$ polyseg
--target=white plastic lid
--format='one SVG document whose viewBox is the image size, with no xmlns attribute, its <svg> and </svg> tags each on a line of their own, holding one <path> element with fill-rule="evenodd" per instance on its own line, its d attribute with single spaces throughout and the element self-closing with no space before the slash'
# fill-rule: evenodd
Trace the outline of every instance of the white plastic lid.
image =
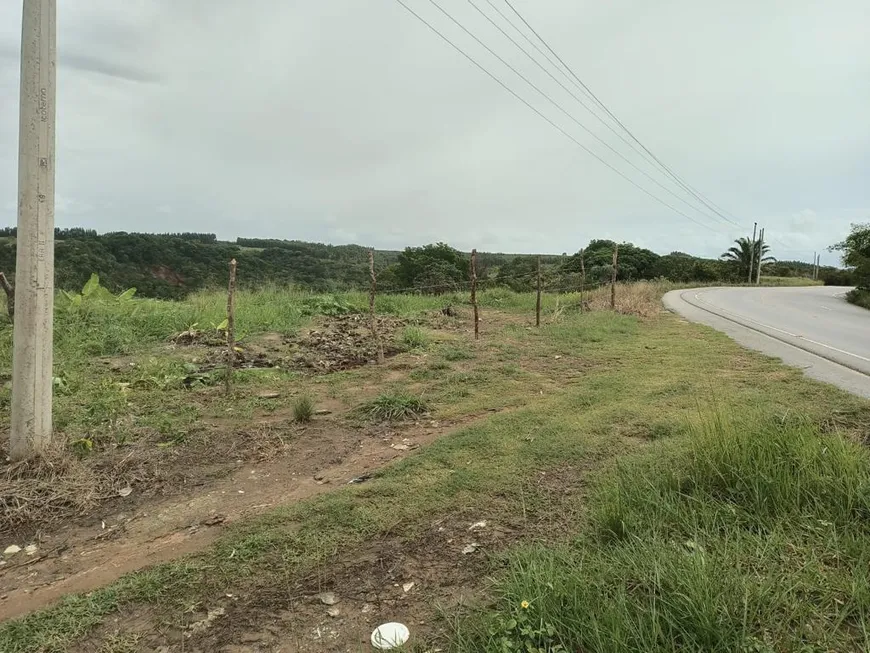
<svg viewBox="0 0 870 653">
<path fill-rule="evenodd" d="M 410 637 L 410 630 L 403 624 L 395 622 L 391 622 L 381 625 L 372 632 L 371 641 L 374 648 L 381 650 L 387 650 L 400 647 L 406 643 Z"/>
</svg>

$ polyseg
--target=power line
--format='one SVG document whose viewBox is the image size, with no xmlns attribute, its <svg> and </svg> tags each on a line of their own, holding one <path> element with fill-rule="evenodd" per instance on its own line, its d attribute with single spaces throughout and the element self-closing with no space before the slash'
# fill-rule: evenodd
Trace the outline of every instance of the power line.
<svg viewBox="0 0 870 653">
<path fill-rule="evenodd" d="M 486 68 L 405 3 L 404 0 L 395 1 L 438 36 L 528 108 L 590 155 L 644 193 L 667 208 L 694 223 L 705 228 L 713 230 L 710 226 L 699 221 L 670 204 L 636 182 L 579 141 L 573 136 L 512 89 L 504 82 Z"/>
<path fill-rule="evenodd" d="M 614 122 L 618 125 L 647 153 L 687 192 L 703 203 L 721 218 L 735 226 L 742 227 L 732 215 L 722 209 L 686 182 L 644 145 L 622 122 L 594 93 L 573 70 L 553 49 L 547 42 L 522 15 L 509 0 L 505 0 L 506 4 L 562 65 L 589 95 L 607 114 Z"/>
<path fill-rule="evenodd" d="M 492 55 L 567 117 L 617 156 L 660 188 L 691 209 L 715 220 L 715 216 L 709 216 L 695 206 L 691 204 L 643 170 L 587 127 L 568 111 L 491 48 L 434 0 L 428 0 L 434 6 L 450 20 Z"/>
<path fill-rule="evenodd" d="M 663 172 L 648 155 L 627 139 L 560 81 L 543 65 L 523 47 L 489 16 L 472 0 L 468 0 L 472 7 L 492 25 L 528 58 L 594 117 L 624 143 L 643 158 L 652 164 L 657 171 Z M 612 147 L 605 141 L 571 116 L 568 116 L 588 133 L 627 163 L 667 192 L 689 207 L 697 211 L 704 216 L 717 220 L 718 216 L 708 212 L 690 203 L 661 184 Z M 507 65 L 519 76 L 543 94 L 540 90 L 508 64 Z M 545 95 L 549 100 L 555 104 L 552 99 Z M 492 53 L 504 63 L 504 60 Z M 665 176 L 671 178 L 665 170 Z"/>
</svg>

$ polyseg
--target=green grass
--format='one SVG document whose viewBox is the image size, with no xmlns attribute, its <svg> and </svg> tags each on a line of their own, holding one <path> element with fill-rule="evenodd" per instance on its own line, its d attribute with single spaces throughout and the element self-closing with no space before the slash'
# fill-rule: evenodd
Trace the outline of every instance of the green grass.
<svg viewBox="0 0 870 653">
<path fill-rule="evenodd" d="M 402 393 L 384 393 L 373 400 L 358 407 L 357 412 L 366 418 L 375 421 L 396 421 L 418 417 L 425 413 L 429 410 L 429 406 L 422 398 Z"/>
<path fill-rule="evenodd" d="M 870 458 L 865 448 L 838 435 L 822 435 L 816 426 L 804 421 L 750 415 L 730 424 L 717 415 L 694 425 L 687 438 L 628 462 L 603 481 L 592 503 L 589 529 L 573 544 L 550 548 L 526 547 L 508 557 L 509 570 L 498 583 L 499 609 L 463 623 L 456 633 L 456 651 L 494 652 L 509 650 L 629 652 L 688 652 L 870 650 L 870 584 L 866 571 L 870 558 Z M 544 624 L 529 634 L 529 624 Z"/>
<path fill-rule="evenodd" d="M 402 345 L 408 350 L 416 350 L 421 351 L 426 349 L 429 345 L 431 340 L 429 336 L 424 330 L 419 327 L 413 326 L 408 326 L 402 331 L 401 340 Z"/>
<path fill-rule="evenodd" d="M 292 407 L 294 420 L 298 423 L 307 423 L 311 421 L 313 417 L 315 408 L 313 399 L 306 394 L 295 399 Z"/>
<path fill-rule="evenodd" d="M 414 416 L 436 405 L 438 420 L 474 416 L 477 420 L 379 472 L 363 485 L 344 486 L 326 495 L 242 522 L 204 553 L 139 572 L 86 596 L 68 597 L 50 609 L 0 626 L 0 652 L 27 653 L 69 651 L 102 624 L 143 607 L 174 628 L 189 610 L 226 595 L 276 597 L 269 610 L 289 609 L 285 590 L 377 538 L 398 538 L 409 547 L 430 537 L 433 520 L 442 518 L 460 525 L 482 518 L 506 525 L 518 544 L 493 558 L 492 608 L 452 621 L 452 652 L 560 651 L 688 651 L 866 650 L 868 551 L 866 453 L 845 436 L 866 431 L 870 422 L 867 402 L 812 381 L 770 359 L 743 350 L 722 335 L 663 314 L 644 319 L 607 312 L 570 313 L 535 330 L 513 318 L 497 329 L 491 320 L 479 344 L 460 338 L 434 345 L 421 392 L 398 393 L 385 368 L 365 368 L 314 379 L 312 388 L 342 396 L 366 384 L 387 383 L 374 401 L 359 394 L 360 414 L 376 420 Z M 195 423 L 205 409 L 191 401 L 214 389 L 160 390 L 158 381 L 185 371 L 164 352 L 128 374 L 141 376 L 146 388 L 135 392 L 97 383 L 86 371 L 87 357 L 72 357 L 73 342 L 88 335 L 57 334 L 65 342 L 60 367 L 69 366 L 69 394 L 59 397 L 58 408 L 71 431 L 91 432 L 96 421 L 123 436 L 131 426 L 118 419 L 121 398 L 167 434 Z M 132 352 L 146 348 L 136 333 L 161 349 L 176 326 L 220 316 L 220 294 L 200 296 L 198 308 L 154 305 L 161 326 L 113 325 Z M 303 295 L 272 299 L 288 310 L 299 305 L 299 316 L 276 315 L 266 302 L 250 301 L 270 322 L 251 324 L 251 331 L 281 331 L 302 318 Z M 380 310 L 400 315 L 437 308 L 447 299 L 386 296 Z M 494 290 L 487 300 L 532 317 L 533 297 Z M 269 370 L 263 384 L 294 380 Z M 712 417 L 699 418 L 698 404 L 715 406 Z M 366 298 L 341 295 L 341 301 L 355 306 Z M 234 406 L 239 416 L 254 408 Z M 734 412 L 733 422 L 715 417 Z M 462 364 L 448 369 L 441 359 Z"/>
<path fill-rule="evenodd" d="M 785 287 L 808 286 L 820 286 L 824 285 L 824 281 L 820 280 L 815 280 L 804 277 L 781 277 L 761 276 L 761 285 L 766 286 L 780 286 Z"/>
</svg>

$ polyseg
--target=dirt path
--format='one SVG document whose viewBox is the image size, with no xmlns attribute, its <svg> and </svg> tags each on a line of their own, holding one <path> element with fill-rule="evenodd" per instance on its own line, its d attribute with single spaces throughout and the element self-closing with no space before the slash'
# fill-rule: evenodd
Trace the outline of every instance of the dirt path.
<svg viewBox="0 0 870 653">
<path fill-rule="evenodd" d="M 19 553 L 0 569 L 0 620 L 14 618 L 45 607 L 67 594 L 87 592 L 107 585 L 127 573 L 203 549 L 218 538 L 227 526 L 243 518 L 330 491 L 412 452 L 418 447 L 429 443 L 456 425 L 421 423 L 396 433 L 384 428 L 356 431 L 338 426 L 317 429 L 316 437 L 302 438 L 307 444 L 278 459 L 262 463 L 239 462 L 238 468 L 230 475 L 181 495 L 139 507 L 134 512 L 119 512 L 96 519 L 92 525 L 64 528 L 43 537 L 33 558 Z"/>
</svg>

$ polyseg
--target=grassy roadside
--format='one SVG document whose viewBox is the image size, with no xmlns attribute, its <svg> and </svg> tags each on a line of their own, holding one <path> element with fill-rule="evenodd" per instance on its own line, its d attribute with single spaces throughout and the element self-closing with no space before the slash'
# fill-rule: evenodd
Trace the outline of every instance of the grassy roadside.
<svg viewBox="0 0 870 653">
<path fill-rule="evenodd" d="M 488 356 L 456 342 L 433 343 L 425 372 L 445 414 L 472 414 L 490 408 L 509 387 L 516 407 L 462 429 L 388 469 L 363 486 L 349 486 L 310 502 L 274 512 L 238 528 L 207 553 L 139 573 L 85 597 L 71 597 L 45 612 L 0 626 L 0 650 L 7 652 L 98 650 L 100 643 L 76 644 L 110 618 L 145 607 L 162 622 L 179 627 L 192 613 L 221 604 L 227 593 L 244 598 L 227 605 L 228 615 L 258 614 L 265 596 L 272 612 L 293 600 L 290 589 L 304 576 L 373 539 L 392 537 L 413 546 L 436 518 L 472 521 L 481 517 L 509 527 L 515 535 L 493 595 L 497 602 L 453 626 L 451 646 L 457 651 L 662 650 L 795 650 L 798 643 L 838 650 L 861 650 L 867 593 L 860 580 L 847 580 L 868 558 L 862 541 L 867 515 L 866 459 L 862 449 L 847 443 L 870 423 L 868 404 L 739 348 L 723 336 L 663 314 L 644 319 L 602 312 L 581 315 L 549 305 L 548 323 L 540 331 L 511 320 L 484 335 Z M 487 299 L 504 311 L 529 309 L 531 298 L 507 293 Z M 486 365 L 459 372 L 445 368 L 468 355 Z M 738 417 L 703 425 L 697 415 L 733 413 Z M 456 395 L 458 373 L 474 380 Z"/>
</svg>

